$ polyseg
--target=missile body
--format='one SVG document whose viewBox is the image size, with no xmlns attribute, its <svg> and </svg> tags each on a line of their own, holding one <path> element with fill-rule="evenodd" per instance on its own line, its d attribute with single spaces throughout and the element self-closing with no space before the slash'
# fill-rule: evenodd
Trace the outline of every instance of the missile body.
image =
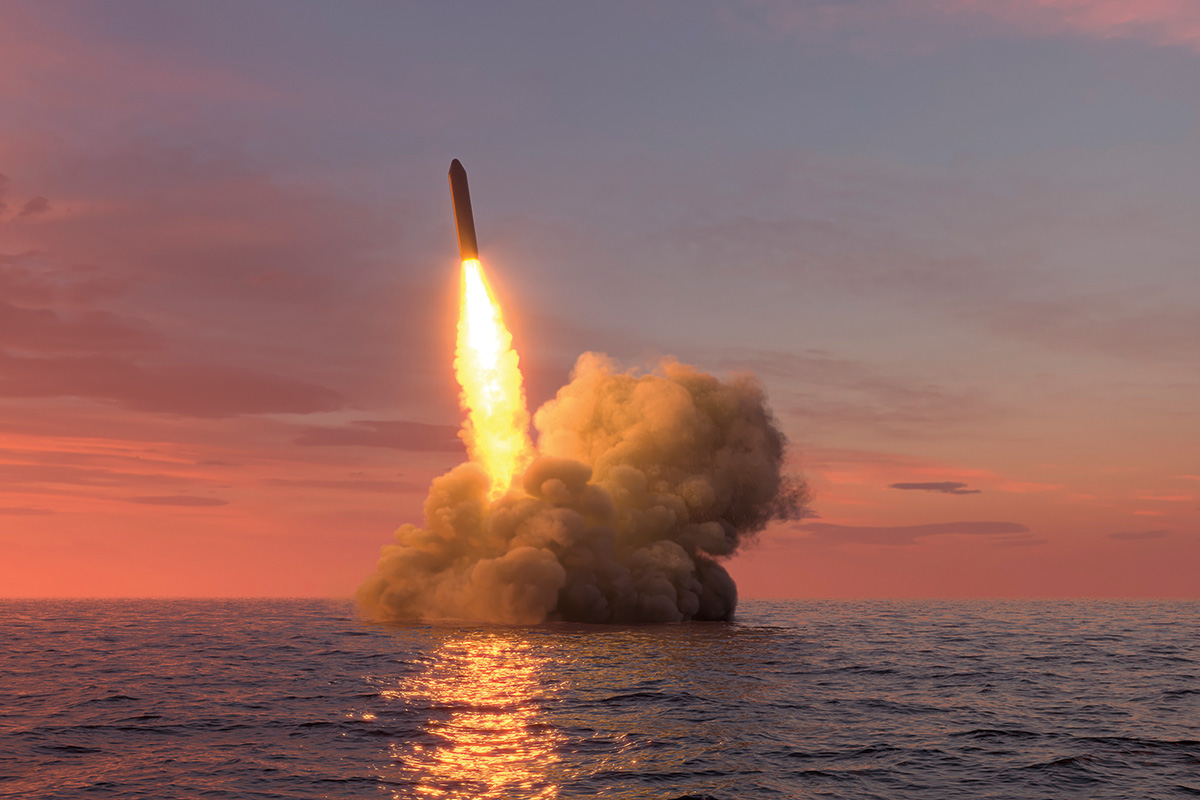
<svg viewBox="0 0 1200 800">
<path fill-rule="evenodd" d="M 478 259 L 478 249 L 465 167 L 455 158 L 450 165 L 449 180 L 456 223 L 461 260 Z"/>
</svg>

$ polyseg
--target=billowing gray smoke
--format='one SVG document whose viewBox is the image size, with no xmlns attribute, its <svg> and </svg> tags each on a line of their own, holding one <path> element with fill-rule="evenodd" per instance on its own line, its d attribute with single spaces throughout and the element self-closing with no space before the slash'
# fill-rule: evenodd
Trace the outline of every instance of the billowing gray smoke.
<svg viewBox="0 0 1200 800">
<path fill-rule="evenodd" d="M 589 353 L 579 358 L 570 382 L 534 415 L 538 455 L 518 482 L 520 490 L 489 504 L 486 475 L 477 464 L 464 463 L 434 481 L 425 504 L 426 528 L 406 524 L 396 533 L 397 543 L 384 547 L 377 571 L 359 588 L 358 599 L 365 615 L 375 619 L 452 619 L 528 623 L 553 619 L 597 623 L 731 619 L 737 603 L 736 585 L 717 560 L 732 555 L 743 542 L 774 518 L 794 518 L 804 500 L 804 486 L 780 475 L 786 441 L 774 422 L 758 382 L 746 376 L 727 382 L 670 360 L 649 375 L 621 374 L 605 356 Z"/>
</svg>

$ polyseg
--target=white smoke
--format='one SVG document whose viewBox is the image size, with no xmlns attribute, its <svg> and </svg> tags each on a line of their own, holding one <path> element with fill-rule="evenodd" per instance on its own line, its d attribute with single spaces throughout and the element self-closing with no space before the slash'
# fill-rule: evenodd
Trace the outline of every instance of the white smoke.
<svg viewBox="0 0 1200 800">
<path fill-rule="evenodd" d="M 433 481 L 425 506 L 426 528 L 406 524 L 396 532 L 397 543 L 384 546 L 377 570 L 359 589 L 358 599 L 365 616 L 376 619 L 463 619 L 534 624 L 548 619 L 598 623 L 731 619 L 737 602 L 736 585 L 718 560 L 729 556 L 773 518 L 794 518 L 805 499 L 805 486 L 781 475 L 786 441 L 773 420 L 760 385 L 750 376 L 725 382 L 678 362 L 664 361 L 653 374 L 622 373 L 603 355 L 588 353 L 579 358 L 569 383 L 536 413 L 537 455 L 511 493 L 491 504 L 487 499 L 487 476 L 477 464 L 465 463 Z"/>
</svg>

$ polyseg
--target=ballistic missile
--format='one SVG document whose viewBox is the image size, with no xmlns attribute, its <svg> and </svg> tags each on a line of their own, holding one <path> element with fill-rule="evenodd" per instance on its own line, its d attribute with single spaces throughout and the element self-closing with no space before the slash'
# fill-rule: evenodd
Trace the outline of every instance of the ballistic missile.
<svg viewBox="0 0 1200 800">
<path fill-rule="evenodd" d="M 478 249 L 466 173 L 464 168 L 459 160 L 453 159 L 449 171 L 449 180 L 457 230 L 457 236 L 462 260 L 478 259 Z"/>
</svg>

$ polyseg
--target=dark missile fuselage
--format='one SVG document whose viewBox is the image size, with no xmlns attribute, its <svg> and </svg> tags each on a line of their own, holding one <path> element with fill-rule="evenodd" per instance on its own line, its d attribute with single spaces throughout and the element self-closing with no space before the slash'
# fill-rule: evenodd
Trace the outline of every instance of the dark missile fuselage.
<svg viewBox="0 0 1200 800">
<path fill-rule="evenodd" d="M 461 260 L 478 259 L 478 248 L 466 172 L 460 161 L 455 158 L 450 165 L 449 180 L 456 223 Z"/>
</svg>

